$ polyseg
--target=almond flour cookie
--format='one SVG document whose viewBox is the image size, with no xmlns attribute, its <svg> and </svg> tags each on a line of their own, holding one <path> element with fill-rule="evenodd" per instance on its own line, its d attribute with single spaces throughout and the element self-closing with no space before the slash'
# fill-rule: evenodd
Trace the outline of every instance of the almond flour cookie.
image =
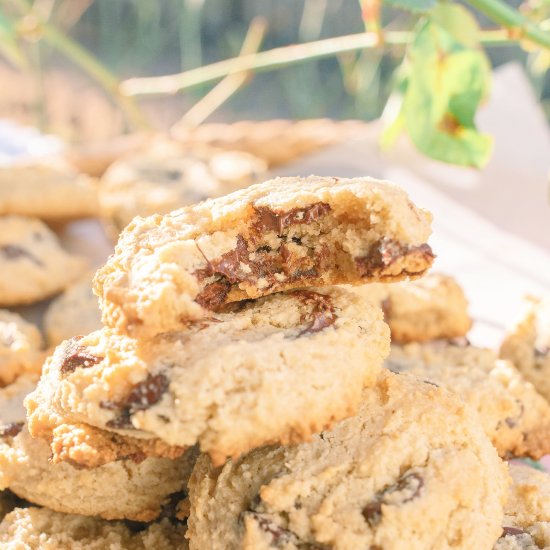
<svg viewBox="0 0 550 550">
<path fill-rule="evenodd" d="M 167 519 L 151 524 L 117 521 L 108 521 L 93 517 L 60 513 L 43 508 L 31 507 L 27 508 L 17 508 L 5 517 L 0 524 L 0 550 L 7 550 L 187 550 L 188 544 L 184 537 L 186 529 L 185 524 L 181 522 L 174 523 Z"/>
<path fill-rule="evenodd" d="M 154 214 L 164 214 L 190 204 L 228 193 L 257 182 L 266 169 L 264 161 L 245 152 L 205 149 L 185 150 L 167 146 L 168 147 L 154 147 L 152 150 L 121 159 L 114 163 L 103 176 L 99 189 L 101 215 L 111 233 L 116 237 L 132 220 L 135 216 L 148 216 Z"/>
<path fill-rule="evenodd" d="M 386 366 L 394 372 L 407 372 L 419 378 L 444 387 L 456 393 L 477 411 L 484 429 L 502 457 L 530 456 L 536 459 L 550 452 L 550 406 L 521 375 L 510 362 L 499 359 L 494 351 L 466 345 L 457 345 L 449 342 L 439 341 L 429 344 L 418 344 L 412 343 L 401 347 L 393 346 L 389 357 L 386 361 Z"/>
<path fill-rule="evenodd" d="M 13 214 L 35 217 L 50 221 L 65 221 L 78 218 L 91 217 L 98 215 L 98 202 L 95 182 L 91 178 L 74 172 L 63 166 L 43 164 L 17 165 L 0 166 L 0 215 Z"/>
<path fill-rule="evenodd" d="M 22 376 L 15 383 L 0 391 L 0 489 L 8 488 L 18 496 L 30 502 L 48 507 L 56 511 L 100 516 L 107 519 L 130 519 L 140 521 L 151 521 L 166 511 L 176 497 L 180 498 L 187 486 L 187 482 L 197 453 L 193 450 L 175 460 L 152 458 L 135 461 L 129 459 L 90 469 L 77 468 L 68 463 L 50 464 L 50 448 L 44 440 L 31 438 L 25 425 L 25 413 L 22 399 L 35 387 L 35 380 L 29 377 Z"/>
<path fill-rule="evenodd" d="M 101 314 L 99 309 L 97 297 L 92 292 L 92 275 L 90 275 L 67 288 L 61 295 L 52 301 L 48 308 L 44 318 L 44 330 L 50 346 L 55 346 L 74 336 L 87 334 L 101 328 Z"/>
<path fill-rule="evenodd" d="M 9 384 L 23 372 L 39 372 L 46 354 L 41 350 L 43 344 L 42 335 L 36 326 L 26 321 L 18 314 L 5 310 L 0 310 L 0 387 Z"/>
<path fill-rule="evenodd" d="M 349 179 L 311 177 L 307 178 L 278 178 L 223 197 L 178 210 L 168 215 L 134 220 L 121 235 L 114 254 L 96 275 L 94 289 L 100 300 L 104 324 L 135 337 L 145 337 L 180 328 L 187 321 L 206 318 L 226 303 L 253 298 L 297 287 L 398 280 L 422 275 L 432 263 L 434 257 L 426 241 L 430 233 L 431 214 L 414 206 L 403 191 L 392 184 L 367 178 Z"/>
<path fill-rule="evenodd" d="M 56 236 L 45 224 L 36 219 L 17 216 L 0 216 L 0 306 L 11 306 L 32 303 L 49 297 L 59 292 L 81 275 L 85 269 L 85 261 L 81 258 L 70 254 L 62 249 Z"/>
<path fill-rule="evenodd" d="M 410 377 L 385 372 L 374 387 L 365 390 L 359 414 L 312 438 L 310 442 L 291 447 L 270 446 L 258 449 L 216 470 L 207 456 L 200 456 L 189 482 L 191 509 L 188 524 L 191 549 L 229 550 L 244 549 L 328 549 L 341 550 L 368 549 L 401 550 L 490 549 L 502 530 L 503 507 L 507 489 L 507 472 L 470 409 L 448 392 Z"/>
<path fill-rule="evenodd" d="M 218 463 L 268 442 L 300 442 L 338 420 L 354 414 L 359 406 L 362 388 L 374 383 L 389 348 L 389 331 L 382 319 L 382 311 L 356 294 L 339 288 L 319 290 L 298 290 L 233 305 L 232 310 L 178 332 L 165 333 L 150 341 L 139 341 L 104 330 L 63 343 L 46 363 L 37 396 L 33 393 L 29 399 L 76 422 L 83 422 L 135 437 L 157 437 L 170 445 L 191 446 L 197 443 Z M 29 408 L 33 431 L 37 429 Z"/>
<path fill-rule="evenodd" d="M 510 463 L 510 473 L 513 481 L 505 508 L 504 528 L 501 537 L 495 545 L 494 550 L 547 550 L 550 546 L 550 475 L 522 464 Z"/>
<path fill-rule="evenodd" d="M 540 394 L 542 394 L 550 403 L 550 295 L 543 298 L 530 298 L 527 302 L 527 310 L 524 317 L 517 325 L 514 330 L 509 333 L 502 344 L 500 352 L 502 357 L 511 360 L 522 373 L 524 377 L 532 383 Z"/>
<path fill-rule="evenodd" d="M 437 339 L 448 339 L 464 337 L 472 325 L 472 321 L 468 314 L 468 303 L 460 286 L 452 277 L 439 273 L 429 273 L 421 279 L 393 284 L 387 284 L 365 285 L 357 287 L 357 291 L 372 295 L 373 299 L 378 300 L 384 310 L 385 318 L 391 329 L 392 343 L 422 342 Z"/>
</svg>

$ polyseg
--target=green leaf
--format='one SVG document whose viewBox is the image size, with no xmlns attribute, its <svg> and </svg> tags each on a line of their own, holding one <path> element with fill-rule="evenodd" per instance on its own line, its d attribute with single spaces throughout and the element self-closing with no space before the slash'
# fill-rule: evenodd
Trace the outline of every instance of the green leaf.
<svg viewBox="0 0 550 550">
<path fill-rule="evenodd" d="M 383 0 L 384 4 L 400 9 L 414 13 L 425 13 L 431 10 L 437 4 L 437 0 Z"/>
<path fill-rule="evenodd" d="M 464 6 L 453 3 L 438 3 L 436 7 L 430 12 L 430 18 L 440 27 L 446 31 L 458 42 L 468 47 L 475 48 L 479 43 L 479 28 L 475 18 Z"/>
<path fill-rule="evenodd" d="M 482 51 L 466 46 L 433 20 L 425 20 L 420 23 L 408 53 L 410 67 L 408 83 L 402 107 L 405 128 L 416 147 L 425 154 L 435 159 L 461 165 L 481 167 L 488 161 L 492 148 L 491 137 L 477 131 L 474 120 L 478 106 L 488 93 L 491 71 L 487 59 Z"/>
<path fill-rule="evenodd" d="M 27 60 L 18 42 L 16 29 L 14 24 L 0 11 L 0 53 L 11 63 L 17 67 L 22 69 L 27 68 L 28 64 Z"/>
</svg>

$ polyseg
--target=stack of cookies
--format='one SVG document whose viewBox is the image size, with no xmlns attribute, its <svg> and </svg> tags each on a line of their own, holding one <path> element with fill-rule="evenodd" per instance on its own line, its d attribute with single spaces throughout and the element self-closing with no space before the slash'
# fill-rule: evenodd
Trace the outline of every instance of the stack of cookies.
<svg viewBox="0 0 550 550">
<path fill-rule="evenodd" d="M 472 347 L 464 337 L 471 324 L 461 290 L 449 277 L 433 276 L 407 283 L 397 281 L 422 277 L 435 258 L 427 243 L 431 218 L 394 185 L 366 178 L 352 180 L 310 177 L 277 179 L 167 214 L 135 219 L 120 236 L 115 252 L 94 278 L 105 328 L 63 341 L 45 363 L 41 377 L 23 375 L 1 391 L 0 485 L 12 493 L 11 511 L 0 525 L 0 548 L 81 549 L 85 548 L 278 549 L 486 549 L 543 548 L 550 540 L 550 516 L 545 501 L 550 484 L 523 467 L 512 468 L 512 491 L 507 467 L 500 457 L 529 456 L 536 458 L 550 450 L 550 406 L 510 363 L 485 350 Z"/>
</svg>

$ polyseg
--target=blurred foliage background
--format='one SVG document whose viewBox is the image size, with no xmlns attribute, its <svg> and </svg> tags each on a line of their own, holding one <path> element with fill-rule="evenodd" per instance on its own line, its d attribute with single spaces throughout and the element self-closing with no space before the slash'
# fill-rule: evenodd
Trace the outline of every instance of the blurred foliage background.
<svg viewBox="0 0 550 550">
<path fill-rule="evenodd" d="M 63 34 L 91 51 L 104 66 L 119 78 L 160 75 L 189 69 L 237 55 L 251 21 L 257 16 L 265 17 L 267 29 L 262 49 L 361 32 L 365 29 L 358 0 L 34 0 L 0 0 L 0 40 L 12 31 L 7 23 L 16 21 L 18 33 L 22 28 L 26 38 L 24 55 L 17 61 L 17 52 L 6 62 L 6 55 L 0 66 L 0 115 L 40 126 L 75 141 L 103 138 L 125 131 L 125 121 L 111 100 L 89 77 L 48 41 L 33 36 L 33 16 L 20 17 L 30 7 Z M 330 117 L 371 120 L 380 116 L 392 88 L 394 71 L 403 59 L 404 47 L 386 46 L 305 63 L 271 72 L 256 74 L 213 115 L 211 120 Z M 536 55 L 511 44 L 485 48 L 493 65 L 515 60 L 524 65 L 544 108 L 550 115 L 550 81 L 545 70 L 538 69 Z M 169 97 L 139 99 L 155 127 L 166 128 L 211 88 L 209 83 Z M 383 24 L 386 29 L 410 29 L 414 15 L 390 8 L 383 11 Z M 478 15 L 481 26 L 495 27 Z M 516 8 L 521 2 L 509 1 Z"/>
</svg>

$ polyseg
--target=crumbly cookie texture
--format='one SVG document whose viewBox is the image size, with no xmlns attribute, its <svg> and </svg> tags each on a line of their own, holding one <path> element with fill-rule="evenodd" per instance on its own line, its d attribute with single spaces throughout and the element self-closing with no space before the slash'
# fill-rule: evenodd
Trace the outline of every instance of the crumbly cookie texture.
<svg viewBox="0 0 550 550">
<path fill-rule="evenodd" d="M 523 317 L 513 330 L 509 333 L 502 344 L 500 352 L 501 356 L 512 361 L 522 373 L 526 379 L 533 383 L 538 392 L 550 402 L 550 294 L 544 297 L 538 298 L 532 297 L 526 300 L 526 310 Z"/>
<path fill-rule="evenodd" d="M 378 284 L 356 287 L 357 291 L 365 293 L 380 303 L 385 315 L 385 319 L 391 328 L 392 342 L 396 343 L 423 342 L 436 339 L 448 339 L 465 337 L 473 322 L 468 314 L 468 304 L 463 291 L 453 277 L 439 273 L 429 273 L 420 279 L 392 284 Z"/>
<path fill-rule="evenodd" d="M 80 335 L 85 335 L 101 328 L 101 315 L 98 304 L 98 300 L 92 290 L 92 275 L 90 274 L 69 287 L 58 297 L 52 301 L 47 310 L 43 321 L 45 333 L 50 346 L 55 346 L 68 339 Z"/>
<path fill-rule="evenodd" d="M 191 549 L 219 550 L 283 548 L 287 550 L 310 548 L 330 548 L 337 550 L 362 548 L 407 549 L 489 549 L 501 533 L 508 478 L 507 470 L 481 428 L 473 412 L 452 394 L 409 376 L 386 372 L 381 375 L 378 384 L 364 392 L 362 405 L 358 415 L 340 422 L 333 429 L 314 436 L 310 442 L 288 447 L 272 446 L 258 449 L 216 470 L 206 455 L 199 457 L 189 483 L 191 510 L 188 522 Z"/>
<path fill-rule="evenodd" d="M 513 481 L 505 508 L 504 528 L 501 536 L 495 545 L 494 550 L 547 550 L 550 546 L 550 475 L 522 464 L 510 463 L 510 473 Z"/>
<path fill-rule="evenodd" d="M 186 529 L 184 522 L 174 523 L 167 519 L 150 524 L 138 524 L 131 522 L 109 521 L 98 518 L 60 513 L 44 508 L 28 507 L 30 508 L 17 508 L 5 517 L 0 524 L 0 549 L 5 550 L 171 550 L 187 550 L 188 544 L 184 537 Z"/>
<path fill-rule="evenodd" d="M 266 170 L 266 165 L 264 161 L 245 152 L 220 150 L 208 148 L 185 150 L 167 142 L 165 147 L 154 147 L 150 150 L 121 159 L 112 164 L 102 178 L 99 190 L 101 217 L 105 221 L 110 232 L 116 236 L 130 223 L 135 216 L 148 216 L 154 214 L 165 214 L 186 205 L 193 204 L 211 197 L 223 195 L 257 182 Z"/>
<path fill-rule="evenodd" d="M 319 290 L 296 290 L 233 305 L 230 311 L 191 326 L 185 331 L 166 333 L 151 341 L 138 341 L 104 329 L 78 340 L 74 339 L 61 345 L 45 365 L 38 393 L 28 398 L 74 421 L 83 422 L 131 436 L 156 436 L 171 445 L 191 446 L 197 443 L 218 463 L 266 443 L 275 442 L 289 443 L 302 441 L 338 420 L 354 414 L 359 407 L 362 387 L 373 384 L 389 350 L 389 331 L 382 318 L 381 310 L 355 293 L 338 288 Z M 31 418 L 33 430 L 37 423 Z"/>
<path fill-rule="evenodd" d="M 278 178 L 220 198 L 210 200 L 161 216 L 135 219 L 121 235 L 114 254 L 95 276 L 94 289 L 100 300 L 104 323 L 123 333 L 144 337 L 180 328 L 185 322 L 206 318 L 227 303 L 299 287 L 395 280 L 422 275 L 432 263 L 434 257 L 426 241 L 430 233 L 431 214 L 413 205 L 404 191 L 392 184 L 367 178 L 345 179 L 313 177 L 306 178 Z"/>
<path fill-rule="evenodd" d="M 183 447 L 172 446 L 157 438 L 133 437 L 102 429 L 80 422 L 71 422 L 54 411 L 47 405 L 51 400 L 45 393 L 49 387 L 39 387 L 28 396 L 25 401 L 28 419 L 28 430 L 32 437 L 43 439 L 49 443 L 51 452 L 50 461 L 55 464 L 62 462 L 67 462 L 77 467 L 94 468 L 117 461 L 129 460 L 138 464 L 149 457 L 175 459 L 179 457 L 187 450 Z"/>
<path fill-rule="evenodd" d="M 26 428 L 23 401 L 26 394 L 34 388 L 36 381 L 22 375 L 14 384 L 0 390 L 0 489 L 9 489 L 18 496 L 30 502 L 61 512 L 95 515 L 108 519 L 129 519 L 139 521 L 151 521 L 159 516 L 169 514 L 175 498 L 182 499 L 187 487 L 187 483 L 197 452 L 192 450 L 176 460 L 149 458 L 136 461 L 129 459 L 104 465 L 93 469 L 78 468 L 68 463 L 51 464 L 50 459 L 50 448 L 44 440 L 31 438 Z"/>
<path fill-rule="evenodd" d="M 521 375 L 509 361 L 498 359 L 497 354 L 491 350 L 442 341 L 425 344 L 412 343 L 404 346 L 392 346 L 392 351 L 385 365 L 394 372 L 407 372 L 419 378 L 444 387 L 456 393 L 479 413 L 480 420 L 487 434 L 502 457 L 519 456 L 530 456 L 536 459 L 550 452 L 550 406 Z"/>
<path fill-rule="evenodd" d="M 63 166 L 44 164 L 26 164 L 18 165 L 0 166 L 0 215 L 15 214 L 35 217 L 50 221 L 64 221 L 79 218 L 98 216 L 98 205 L 96 185 L 93 179 L 75 172 Z"/>
<path fill-rule="evenodd" d="M 36 326 L 26 321 L 18 314 L 5 310 L 0 310 L 0 387 L 9 384 L 21 374 L 27 372 L 39 372 L 46 354 L 42 351 L 43 342 L 42 335 Z"/>
<path fill-rule="evenodd" d="M 70 254 L 62 249 L 55 234 L 40 220 L 18 216 L 0 216 L 0 306 L 11 306 L 35 302 L 49 297 L 59 292 L 80 276 L 85 269 L 86 263 L 83 258 Z"/>
</svg>

